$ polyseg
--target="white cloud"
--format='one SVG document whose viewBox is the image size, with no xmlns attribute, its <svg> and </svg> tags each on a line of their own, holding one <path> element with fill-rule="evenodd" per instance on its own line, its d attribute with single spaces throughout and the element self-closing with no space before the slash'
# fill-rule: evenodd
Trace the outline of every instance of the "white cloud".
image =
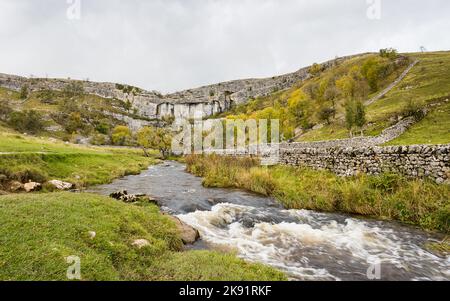
<svg viewBox="0 0 450 301">
<path fill-rule="evenodd" d="M 114 0 L 82 0 L 82 19 L 77 21 L 71 21 L 66 18 L 67 0 L 0 0 L 0 72 L 4 72 L 24 75 L 34 74 L 40 76 L 84 78 L 99 81 L 123 82 L 166 92 L 222 81 L 248 77 L 261 77 L 290 72 L 313 62 L 326 60 L 336 56 L 376 50 L 383 47 L 395 47 L 402 51 L 417 51 L 422 44 L 430 50 L 450 50 L 450 40 L 445 38 L 450 28 L 449 12 L 450 2 L 443 0 L 415 1 L 399 0 L 382 0 L 382 11 L 381 20 L 369 20 L 366 14 L 367 0 L 319 0 L 315 1 L 297 0 Z"/>
</svg>

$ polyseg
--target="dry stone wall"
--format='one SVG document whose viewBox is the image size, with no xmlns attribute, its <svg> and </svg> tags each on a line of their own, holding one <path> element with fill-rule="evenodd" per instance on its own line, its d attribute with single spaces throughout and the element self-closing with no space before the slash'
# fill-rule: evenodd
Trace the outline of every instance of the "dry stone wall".
<svg viewBox="0 0 450 301">
<path fill-rule="evenodd" d="M 312 168 L 318 170 L 327 170 L 344 177 L 362 174 L 377 175 L 384 173 L 394 173 L 403 175 L 409 178 L 429 178 L 440 184 L 450 184 L 450 144 L 440 145 L 385 146 L 387 147 L 371 146 L 347 147 L 327 147 L 317 148 L 292 146 L 288 144 L 276 144 L 278 145 L 253 146 L 243 150 L 230 149 L 226 150 L 208 150 L 204 152 L 210 154 L 214 153 L 220 155 L 244 157 L 249 155 L 260 157 L 263 165 L 287 165 Z"/>
<path fill-rule="evenodd" d="M 310 167 L 314 169 L 331 171 L 340 176 L 353 176 L 363 173 L 373 175 L 377 175 L 383 173 L 399 173 L 408 177 L 415 178 L 430 178 L 440 184 L 445 182 L 449 184 L 450 174 L 450 166 L 449 161 L 450 155 L 450 144 L 429 146 L 425 145 L 401 146 L 378 147 L 374 146 L 365 147 L 331 148 L 288 148 L 282 147 L 280 150 L 279 164 Z"/>
</svg>

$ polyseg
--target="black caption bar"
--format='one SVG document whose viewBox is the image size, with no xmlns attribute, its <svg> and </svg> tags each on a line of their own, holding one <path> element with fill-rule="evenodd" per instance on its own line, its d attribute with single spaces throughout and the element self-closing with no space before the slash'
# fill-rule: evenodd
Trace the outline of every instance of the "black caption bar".
<svg viewBox="0 0 450 301">
<path fill-rule="evenodd" d="M 117 298 L 124 298 L 129 299 L 131 295 L 147 296 L 143 300 L 160 300 L 161 298 L 155 299 L 156 295 L 166 298 L 205 300 L 228 300 L 239 298 L 265 300 L 285 296 L 306 296 L 310 294 L 316 297 L 323 295 L 329 295 L 349 297 L 349 292 L 360 289 L 372 292 L 385 292 L 385 289 L 394 289 L 402 292 L 402 296 L 412 295 L 427 289 L 432 289 L 435 293 L 441 288 L 443 293 L 449 288 L 448 282 L 318 282 L 191 282 L 50 282 L 0 282 L 0 291 L 4 293 L 9 290 L 18 296 L 23 292 L 41 294 L 48 296 L 49 291 L 53 294 L 59 292 L 64 295 L 70 292 L 71 299 L 77 296 L 81 298 L 91 291 L 100 294 L 112 295 Z"/>
</svg>

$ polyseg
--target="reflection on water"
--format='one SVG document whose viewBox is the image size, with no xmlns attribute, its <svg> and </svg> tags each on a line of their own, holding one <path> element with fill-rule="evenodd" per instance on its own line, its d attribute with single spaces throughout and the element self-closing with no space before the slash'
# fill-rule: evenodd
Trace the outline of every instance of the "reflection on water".
<svg viewBox="0 0 450 301">
<path fill-rule="evenodd" d="M 367 271 L 374 259 L 380 260 L 381 280 L 450 280 L 450 258 L 440 258 L 421 248 L 426 242 L 435 239 L 430 235 L 414 228 L 401 226 L 395 223 L 356 219 L 345 215 L 320 213 L 302 210 L 285 210 L 272 199 L 237 190 L 204 188 L 201 184 L 201 179 L 184 172 L 184 165 L 174 162 L 152 167 L 140 175 L 127 177 L 116 181 L 112 184 L 97 187 L 92 191 L 107 194 L 125 188 L 131 193 L 140 193 L 152 195 L 160 200 L 164 210 L 177 215 L 184 221 L 201 231 L 202 240 L 192 248 L 210 248 L 227 251 L 232 250 L 246 260 L 265 263 L 284 271 L 293 279 L 302 280 L 367 280 Z"/>
</svg>

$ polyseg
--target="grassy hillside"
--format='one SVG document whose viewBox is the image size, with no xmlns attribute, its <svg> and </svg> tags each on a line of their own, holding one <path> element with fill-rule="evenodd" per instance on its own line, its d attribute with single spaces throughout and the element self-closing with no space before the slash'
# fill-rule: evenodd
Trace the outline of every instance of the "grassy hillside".
<svg viewBox="0 0 450 301">
<path fill-rule="evenodd" d="M 446 102 L 432 110 L 425 118 L 416 124 L 400 137 L 388 143 L 388 145 L 403 145 L 426 144 L 445 144 L 450 143 L 450 102 Z"/>
<path fill-rule="evenodd" d="M 157 206 L 141 207 L 126 204 L 104 197 L 88 194 L 53 193 L 49 194 L 15 195 L 0 197 L 0 280 L 68 280 L 66 276 L 70 264 L 65 261 L 68 256 L 78 256 L 81 261 L 81 280 L 136 280 L 140 281 L 161 280 L 285 280 L 284 274 L 258 264 L 250 264 L 238 259 L 232 255 L 220 254 L 212 252 L 181 252 L 182 242 L 172 221 L 160 214 Z M 141 249 L 131 246 L 136 239 L 145 239 L 151 244 Z M 97 233 L 93 239 L 90 235 L 91 231 Z"/>
<path fill-rule="evenodd" d="M 364 128 L 365 135 L 370 136 L 378 135 L 386 128 L 396 123 L 399 117 L 404 117 L 409 106 L 418 110 L 427 108 L 431 111 L 428 117 L 395 142 L 398 143 L 450 143 L 448 104 L 446 100 L 450 98 L 450 52 L 437 52 L 435 53 L 417 53 L 401 55 L 395 59 L 382 57 L 378 54 L 371 54 L 354 58 L 324 70 L 319 69 L 312 78 L 295 86 L 288 90 L 277 92 L 270 96 L 251 100 L 247 104 L 239 106 L 222 116 L 229 118 L 258 118 L 276 118 L 281 120 L 282 132 L 286 140 L 297 135 L 299 141 L 316 141 L 349 138 L 349 133 L 345 121 L 345 105 L 350 100 L 360 100 L 364 102 L 377 95 L 403 72 L 411 62 L 417 59 L 420 61 L 397 86 L 381 99 L 369 105 L 366 110 L 366 124 Z M 429 135 L 423 135 L 427 130 Z"/>
<path fill-rule="evenodd" d="M 107 99 L 94 95 L 84 93 L 83 87 L 74 83 L 62 91 L 45 90 L 31 93 L 26 90 L 18 92 L 0 87 L 0 122 L 5 127 L 11 128 L 23 133 L 25 132 L 34 135 L 53 137 L 68 141 L 75 141 L 81 137 L 88 138 L 95 144 L 110 144 L 111 133 L 115 126 L 126 124 L 117 118 L 117 115 L 140 119 L 131 109 L 131 104 L 115 99 Z"/>
</svg>

